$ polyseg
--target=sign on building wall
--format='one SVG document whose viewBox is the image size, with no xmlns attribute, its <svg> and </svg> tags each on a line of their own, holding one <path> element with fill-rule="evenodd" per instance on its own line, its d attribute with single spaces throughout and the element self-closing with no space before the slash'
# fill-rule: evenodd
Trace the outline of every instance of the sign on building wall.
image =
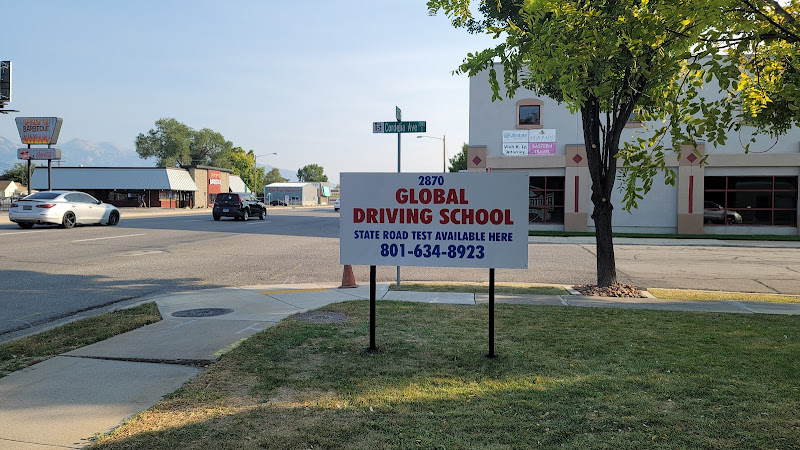
<svg viewBox="0 0 800 450">
<path fill-rule="evenodd" d="M 486 268 L 527 268 L 528 256 L 528 174 L 516 173 L 342 173 L 341 178 L 342 193 L 340 235 L 340 261 L 345 265 L 431 266 Z"/>
<path fill-rule="evenodd" d="M 221 192 L 221 172 L 214 170 L 208 170 L 208 192 L 217 194 Z"/>
<path fill-rule="evenodd" d="M 523 156 L 552 155 L 556 155 L 556 129 L 532 129 L 528 130 L 504 130 L 502 135 L 503 143 L 503 155 L 510 156 Z"/>
<path fill-rule="evenodd" d="M 298 194 L 302 192 L 302 188 L 295 188 L 275 187 L 268 187 L 268 190 L 272 193 L 296 193 Z"/>
</svg>

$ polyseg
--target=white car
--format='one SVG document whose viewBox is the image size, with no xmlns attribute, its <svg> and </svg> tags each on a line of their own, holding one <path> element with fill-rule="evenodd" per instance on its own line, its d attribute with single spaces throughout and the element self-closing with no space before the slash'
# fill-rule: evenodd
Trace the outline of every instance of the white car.
<svg viewBox="0 0 800 450">
<path fill-rule="evenodd" d="M 78 224 L 95 224 L 104 223 L 110 225 L 118 225 L 120 218 L 120 212 L 115 206 L 104 203 L 85 193 L 72 191 L 41 191 L 16 201 L 9 207 L 9 220 L 16 223 L 22 228 L 31 228 L 36 224 L 56 224 L 68 229 Z"/>
<path fill-rule="evenodd" d="M 334 201 L 333 206 L 334 204 L 334 210 L 338 212 L 340 209 L 340 199 L 338 198 Z"/>
</svg>

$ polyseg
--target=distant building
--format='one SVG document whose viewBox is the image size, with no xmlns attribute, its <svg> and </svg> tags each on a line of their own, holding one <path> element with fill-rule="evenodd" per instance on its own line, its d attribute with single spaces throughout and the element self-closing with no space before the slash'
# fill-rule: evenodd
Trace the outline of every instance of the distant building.
<svg viewBox="0 0 800 450">
<path fill-rule="evenodd" d="M 217 194 L 231 192 L 230 181 L 233 171 L 229 169 L 198 165 L 183 165 L 180 169 L 185 169 L 189 174 L 196 186 L 196 190 L 193 196 L 194 207 L 206 207 L 214 203 Z"/>
<path fill-rule="evenodd" d="M 137 207 L 142 196 L 147 207 L 177 208 L 194 207 L 207 207 L 213 203 L 217 194 L 225 192 L 243 192 L 244 182 L 229 169 L 200 166 L 185 166 L 180 168 L 169 167 L 52 167 L 51 189 L 75 190 L 88 193 L 96 198 L 119 207 Z M 48 172 L 45 167 L 32 173 L 32 186 L 39 190 L 48 190 Z"/>
<path fill-rule="evenodd" d="M 285 183 L 273 183 L 265 186 L 265 202 L 272 204 L 285 205 L 296 205 L 311 206 L 320 204 L 320 197 L 318 194 L 318 189 L 315 183 L 295 182 L 289 182 Z"/>
<path fill-rule="evenodd" d="M 18 186 L 16 182 L 7 180 L 0 180 L 0 198 L 7 198 L 14 197 L 16 192 L 20 191 L 20 186 Z"/>
<path fill-rule="evenodd" d="M 331 196 L 331 190 L 329 182 L 309 182 L 317 189 L 318 203 L 320 205 L 329 205 L 329 199 Z"/>
</svg>

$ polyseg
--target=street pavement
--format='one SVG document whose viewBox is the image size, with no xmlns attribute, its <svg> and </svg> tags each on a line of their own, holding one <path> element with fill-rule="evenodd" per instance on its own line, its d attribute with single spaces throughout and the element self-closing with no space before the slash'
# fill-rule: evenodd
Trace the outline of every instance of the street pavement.
<svg viewBox="0 0 800 450">
<path fill-rule="evenodd" d="M 614 239 L 614 245 L 676 246 L 709 247 L 748 247 L 771 248 L 800 248 L 800 241 L 754 241 L 719 239 L 652 238 L 622 238 L 618 237 Z M 209 215 L 210 208 L 146 208 L 124 207 L 120 209 L 121 220 L 128 218 L 187 215 Z M 595 245 L 595 236 L 571 236 L 567 237 L 551 236 L 529 236 L 528 240 L 529 244 L 568 244 Z M 0 216 L 0 225 L 11 224 L 7 211 L 1 211 Z"/>
<path fill-rule="evenodd" d="M 282 285 L 221 288 L 169 294 L 147 300 L 156 302 L 163 318 L 161 321 L 61 355 L 11 374 L 0 380 L 0 449 L 46 449 L 81 448 L 90 444 L 93 435 L 110 431 L 137 413 L 149 408 L 250 336 L 268 328 L 288 316 L 338 302 L 369 298 L 369 285 L 340 289 L 335 286 L 314 284 Z M 495 295 L 496 303 L 547 305 L 567 307 L 608 307 L 752 314 L 800 315 L 800 304 L 786 304 L 728 301 L 681 301 L 650 298 L 638 299 L 614 299 L 583 296 L 569 287 L 571 295 Z M 377 286 L 376 299 L 432 303 L 473 305 L 488 303 L 488 294 L 478 294 L 389 291 L 386 283 Z"/>
<path fill-rule="evenodd" d="M 108 432 L 137 413 L 147 409 L 178 388 L 243 340 L 293 314 L 319 308 L 331 303 L 369 298 L 368 285 L 350 289 L 337 289 L 334 285 L 310 284 L 232 287 L 169 294 L 146 299 L 157 302 L 163 321 L 63 354 L 0 379 L 0 449 L 83 448 L 94 434 Z M 583 296 L 573 290 L 567 295 L 536 296 L 496 294 L 497 303 L 530 304 L 570 307 L 607 307 L 751 314 L 800 314 L 800 304 L 784 304 L 734 301 L 698 302 L 657 299 L 614 299 Z M 376 295 L 376 299 L 434 303 L 474 305 L 488 303 L 488 294 L 476 294 L 388 291 L 388 285 L 380 284 Z M 615 244 L 634 245 L 766 246 L 800 248 L 800 242 L 755 242 L 706 239 L 615 239 Z M 122 208 L 122 218 L 183 214 L 209 214 L 207 209 L 177 210 Z M 529 243 L 594 244 L 594 237 L 542 237 L 529 237 Z M 9 223 L 4 211 L 0 216 L 0 223 Z M 194 317 L 182 317 L 186 311 L 196 313 Z M 223 315 L 210 316 L 218 308 Z"/>
</svg>

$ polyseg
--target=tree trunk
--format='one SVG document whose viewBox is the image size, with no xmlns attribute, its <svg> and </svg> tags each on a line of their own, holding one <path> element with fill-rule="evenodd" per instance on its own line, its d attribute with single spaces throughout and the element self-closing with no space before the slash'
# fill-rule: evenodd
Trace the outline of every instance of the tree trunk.
<svg viewBox="0 0 800 450">
<path fill-rule="evenodd" d="M 597 270 L 597 285 L 601 287 L 611 286 L 617 282 L 612 234 L 612 217 L 613 207 L 611 203 L 611 195 L 614 185 L 616 170 L 616 157 L 618 140 L 621 130 L 614 130 L 613 134 L 601 140 L 600 112 L 599 103 L 596 97 L 589 96 L 581 112 L 582 122 L 589 169 L 592 181 L 592 201 L 594 208 L 592 215 L 595 225 L 595 229 L 597 256 L 596 260 Z"/>
<path fill-rule="evenodd" d="M 613 208 L 608 198 L 600 198 L 593 192 L 592 199 L 594 206 L 594 211 L 592 215 L 595 225 L 596 244 L 597 256 L 596 260 L 597 272 L 597 285 L 603 287 L 610 286 L 617 283 L 615 263 L 615 257 L 612 236 L 612 214 Z"/>
</svg>

